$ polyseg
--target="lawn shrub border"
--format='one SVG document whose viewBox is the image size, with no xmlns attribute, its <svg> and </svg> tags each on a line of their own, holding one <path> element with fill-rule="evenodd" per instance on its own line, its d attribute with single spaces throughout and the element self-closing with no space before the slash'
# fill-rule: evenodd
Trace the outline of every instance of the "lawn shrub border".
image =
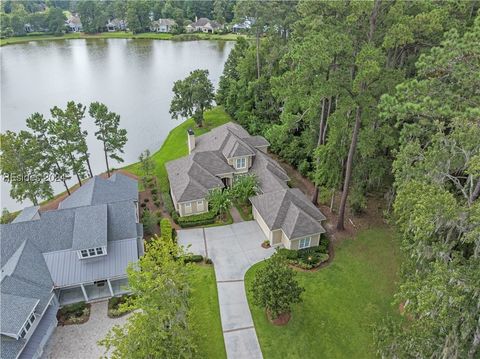
<svg viewBox="0 0 480 359">
<path fill-rule="evenodd" d="M 211 224 L 215 223 L 215 220 L 217 215 L 215 212 L 209 211 L 204 213 L 200 214 L 182 217 L 178 217 L 177 222 L 182 228 L 186 228 L 198 226 Z"/>
</svg>

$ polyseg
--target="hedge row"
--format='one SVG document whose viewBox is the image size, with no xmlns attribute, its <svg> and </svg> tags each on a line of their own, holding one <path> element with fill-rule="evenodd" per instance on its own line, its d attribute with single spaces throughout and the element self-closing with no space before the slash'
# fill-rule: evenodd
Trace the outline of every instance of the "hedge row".
<svg viewBox="0 0 480 359">
<path fill-rule="evenodd" d="M 177 222 L 182 228 L 185 228 L 198 226 L 211 224 L 215 223 L 216 213 L 210 211 L 205 213 L 194 215 L 183 217 L 178 217 Z"/>
</svg>

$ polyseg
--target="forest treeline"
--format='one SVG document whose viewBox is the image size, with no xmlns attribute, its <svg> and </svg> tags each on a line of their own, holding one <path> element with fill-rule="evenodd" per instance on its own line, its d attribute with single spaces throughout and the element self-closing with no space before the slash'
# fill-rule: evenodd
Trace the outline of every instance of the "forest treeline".
<svg viewBox="0 0 480 359">
<path fill-rule="evenodd" d="M 317 190 L 312 200 L 329 197 L 336 192 L 341 194 L 336 227 L 343 230 L 346 211 L 360 212 L 366 208 L 368 194 L 382 194 L 401 235 L 404 255 L 400 286 L 394 303 L 405 311 L 401 322 L 387 319 L 384 325 L 376 329 L 378 352 L 382 357 L 417 358 L 473 358 L 479 356 L 480 336 L 480 200 L 480 31 L 479 2 L 424 1 L 420 2 L 391 2 L 375 0 L 367 2 L 331 1 L 271 1 L 267 2 L 239 1 L 235 7 L 235 17 L 254 16 L 253 41 L 240 39 L 230 54 L 220 81 L 217 100 L 231 116 L 252 133 L 265 136 L 271 144 L 270 148 L 315 183 Z"/>
</svg>

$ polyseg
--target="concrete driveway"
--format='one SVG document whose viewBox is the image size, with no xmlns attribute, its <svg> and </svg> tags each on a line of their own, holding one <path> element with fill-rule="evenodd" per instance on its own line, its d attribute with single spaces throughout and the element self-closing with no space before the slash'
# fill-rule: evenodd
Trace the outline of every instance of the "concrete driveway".
<svg viewBox="0 0 480 359">
<path fill-rule="evenodd" d="M 269 257 L 274 253 L 274 248 L 265 249 L 260 246 L 266 238 L 263 232 L 255 221 L 248 221 L 225 226 L 206 228 L 182 230 L 178 230 L 178 243 L 183 246 L 188 247 L 188 251 L 195 254 L 200 254 L 209 258 L 213 261 L 216 276 L 222 327 L 228 359 L 263 358 L 256 334 L 246 296 L 244 282 L 244 276 L 246 272 L 252 265 Z"/>
</svg>

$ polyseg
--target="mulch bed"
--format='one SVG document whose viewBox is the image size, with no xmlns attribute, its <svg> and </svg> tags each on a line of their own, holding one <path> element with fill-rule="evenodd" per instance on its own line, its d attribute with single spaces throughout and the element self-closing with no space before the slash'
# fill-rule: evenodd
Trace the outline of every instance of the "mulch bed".
<svg viewBox="0 0 480 359">
<path fill-rule="evenodd" d="M 88 314 L 86 315 L 84 314 L 80 316 L 74 316 L 74 314 L 63 314 L 61 308 L 57 313 L 58 326 L 73 325 L 86 323 L 89 319 L 90 315 L 90 311 L 91 305 L 88 303 L 86 303 L 85 306 L 88 310 Z"/>
<path fill-rule="evenodd" d="M 273 320 L 267 310 L 266 314 L 269 321 L 273 324 L 277 326 L 283 326 L 287 324 L 291 318 L 291 313 L 284 313 L 280 315 L 279 316 L 278 318 L 274 319 Z"/>
</svg>

